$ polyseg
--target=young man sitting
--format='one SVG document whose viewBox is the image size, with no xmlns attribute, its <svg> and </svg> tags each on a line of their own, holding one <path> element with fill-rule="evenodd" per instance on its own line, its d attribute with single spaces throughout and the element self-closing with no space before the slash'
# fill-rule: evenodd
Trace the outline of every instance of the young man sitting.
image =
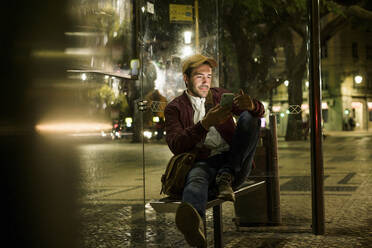
<svg viewBox="0 0 372 248">
<path fill-rule="evenodd" d="M 262 103 L 246 94 L 242 90 L 233 98 L 233 105 L 221 106 L 220 102 L 223 93 L 229 93 L 226 89 L 211 87 L 212 77 L 212 69 L 218 65 L 215 60 L 200 54 L 195 54 L 184 61 L 182 66 L 183 76 L 187 89 L 167 105 L 165 112 L 166 141 L 170 149 L 175 155 L 193 150 L 198 151 L 194 166 L 187 175 L 182 197 L 182 202 L 176 213 L 176 226 L 184 235 L 189 245 L 197 247 L 206 247 L 206 240 L 204 234 L 204 225 L 202 220 L 205 216 L 206 206 L 211 189 L 218 188 L 218 193 L 215 197 L 230 201 L 235 201 L 234 188 L 240 185 L 250 173 L 254 155 L 259 137 L 261 118 L 264 114 L 264 107 Z M 240 116 L 236 125 L 233 119 L 233 115 Z"/>
</svg>

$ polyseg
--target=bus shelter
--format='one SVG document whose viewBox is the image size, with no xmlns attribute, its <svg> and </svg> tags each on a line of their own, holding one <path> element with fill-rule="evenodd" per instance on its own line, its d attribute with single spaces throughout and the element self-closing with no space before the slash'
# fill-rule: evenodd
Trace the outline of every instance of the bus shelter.
<svg viewBox="0 0 372 248">
<path fill-rule="evenodd" d="M 183 235 L 176 230 L 173 214 L 157 214 L 149 203 L 164 196 L 160 195 L 161 177 L 172 154 L 165 141 L 164 110 L 166 105 L 186 90 L 181 67 L 185 58 L 198 52 L 215 59 L 219 65 L 213 70 L 213 87 L 222 87 L 234 93 L 242 91 L 265 104 L 265 115 L 261 120 L 262 130 L 282 129 L 275 133 L 277 171 L 267 171 L 258 176 L 265 178 L 276 178 L 276 203 L 281 208 L 277 222 L 247 220 L 247 229 L 253 224 L 288 226 L 293 232 L 300 231 L 324 234 L 323 174 L 320 82 L 319 1 L 288 1 L 284 7 L 280 1 L 263 1 L 182 0 L 178 1 L 134 0 L 72 0 L 55 6 L 38 6 L 37 13 L 43 13 L 42 18 L 52 20 L 53 28 L 46 22 L 35 21 L 34 35 L 30 42 L 27 59 L 18 56 L 21 65 L 27 65 L 29 75 L 9 75 L 22 82 L 25 99 L 17 95 L 18 102 L 8 114 L 22 119 L 21 113 L 27 112 L 27 122 L 32 128 L 31 138 L 21 143 L 33 142 L 33 148 L 27 152 L 31 167 L 13 167 L 10 174 L 22 182 L 18 189 L 31 189 L 25 203 L 31 207 L 23 213 L 32 220 L 25 225 L 36 226 L 35 237 L 40 237 L 50 247 L 157 247 L 185 247 Z M 223 212 L 226 232 L 236 231 L 236 206 L 227 202 Z M 257 201 L 262 195 L 255 194 L 246 201 Z M 49 31 L 50 40 L 46 43 L 45 34 L 37 29 Z M 207 223 L 213 214 L 207 210 Z M 56 235 L 48 235 L 49 227 Z M 211 223 L 206 231 L 211 232 Z M 305 102 L 309 108 L 302 108 Z M 18 87 L 8 85 L 13 90 Z M 225 242 L 232 241 L 227 236 Z"/>
</svg>

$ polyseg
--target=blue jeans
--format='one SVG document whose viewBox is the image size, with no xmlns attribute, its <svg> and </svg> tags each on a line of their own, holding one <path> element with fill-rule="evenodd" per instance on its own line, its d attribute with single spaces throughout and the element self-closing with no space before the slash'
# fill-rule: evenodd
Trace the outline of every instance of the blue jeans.
<svg viewBox="0 0 372 248">
<path fill-rule="evenodd" d="M 216 175 L 225 172 L 229 172 L 234 176 L 233 187 L 235 188 L 242 184 L 251 171 L 252 164 L 258 141 L 261 122 L 260 118 L 252 116 L 248 111 L 244 111 L 240 116 L 237 125 L 229 151 L 215 155 L 203 160 L 196 161 L 195 165 L 187 175 L 182 197 L 182 201 L 190 203 L 199 213 L 201 217 L 205 217 L 205 210 L 208 199 L 214 187 Z"/>
</svg>

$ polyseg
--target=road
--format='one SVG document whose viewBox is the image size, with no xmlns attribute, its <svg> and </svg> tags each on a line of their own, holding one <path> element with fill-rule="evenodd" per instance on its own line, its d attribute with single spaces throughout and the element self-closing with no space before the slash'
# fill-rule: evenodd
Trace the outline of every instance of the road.
<svg viewBox="0 0 372 248">
<path fill-rule="evenodd" d="M 144 168 L 142 145 L 123 140 L 103 140 L 95 139 L 90 142 L 84 142 L 77 146 L 80 161 L 82 176 L 82 205 L 81 209 L 82 223 L 82 241 L 84 247 L 144 247 L 143 240 L 146 235 L 147 247 L 184 247 L 183 237 L 174 229 L 173 216 L 159 216 L 146 204 L 146 216 L 142 205 L 153 199 L 160 198 L 160 177 L 171 154 L 166 144 L 157 142 L 144 144 Z M 349 136 L 340 134 L 336 136 L 330 136 L 323 142 L 324 168 L 324 190 L 326 201 L 326 223 L 331 223 L 339 220 L 339 213 L 333 209 L 344 209 L 351 204 L 349 200 L 356 194 L 363 194 L 358 191 L 361 185 L 365 184 L 371 176 L 372 154 L 370 148 L 372 144 L 372 135 Z M 279 139 L 278 148 L 281 210 L 282 220 L 284 225 L 301 229 L 310 230 L 311 216 L 310 145 L 309 141 L 286 142 Z M 231 226 L 231 220 L 234 216 L 232 204 L 227 206 L 224 210 Z M 146 234 L 143 231 L 146 222 Z"/>
</svg>

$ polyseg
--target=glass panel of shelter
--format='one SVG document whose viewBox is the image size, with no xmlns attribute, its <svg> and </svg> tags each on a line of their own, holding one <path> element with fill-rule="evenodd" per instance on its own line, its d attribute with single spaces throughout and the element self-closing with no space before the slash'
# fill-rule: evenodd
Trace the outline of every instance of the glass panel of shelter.
<svg viewBox="0 0 372 248">
<path fill-rule="evenodd" d="M 268 182 L 263 192 L 259 191 L 251 194 L 245 199 L 255 216 L 249 215 L 249 209 L 241 210 L 247 206 L 226 203 L 223 212 L 226 219 L 234 225 L 225 225 L 225 230 L 234 227 L 245 228 L 257 225 L 280 225 L 293 228 L 293 232 L 299 229 L 311 230 L 311 202 L 309 126 L 308 83 L 306 53 L 307 36 L 305 31 L 308 27 L 306 22 L 300 27 L 304 32 L 300 35 L 284 25 L 276 31 L 277 19 L 264 20 L 268 23 L 248 26 L 244 29 L 249 42 L 243 47 L 233 43 L 233 37 L 225 22 L 218 10 L 228 7 L 217 1 L 208 1 L 208 6 L 201 6 L 206 3 L 189 1 L 176 6 L 166 1 L 147 2 L 147 6 L 142 9 L 143 21 L 142 31 L 143 45 L 141 49 L 143 65 L 143 96 L 148 102 L 149 109 L 144 115 L 145 164 L 146 178 L 145 189 L 147 202 L 165 196 L 159 194 L 161 186 L 160 179 L 168 161 L 172 155 L 165 142 L 163 125 L 164 107 L 173 99 L 184 92 L 185 88 L 181 68 L 183 59 L 192 54 L 199 53 L 213 57 L 218 61 L 219 67 L 214 70 L 213 79 L 213 87 L 223 87 L 235 93 L 241 89 L 264 104 L 266 111 L 265 115 L 261 120 L 262 134 L 272 135 L 273 124 L 276 128 L 277 150 L 265 150 L 272 147 L 274 141 L 261 139 L 258 145 L 256 157 L 257 167 L 251 174 L 247 181 L 264 180 Z M 176 244 L 182 241 L 182 235 L 174 231 L 174 215 L 157 215 L 147 203 L 146 208 L 147 235 L 157 237 L 150 242 Z M 276 161 L 271 157 L 261 158 L 271 152 L 277 152 L 277 171 L 273 165 Z M 289 67 L 297 62 L 299 73 L 289 73 L 296 69 Z M 168 228 L 160 224 L 165 221 L 172 223 Z M 207 210 L 207 222 L 212 219 L 211 212 Z M 245 56 L 246 63 L 242 65 L 240 56 Z M 260 163 L 266 163 L 266 167 L 260 168 Z M 178 237 L 164 235 L 170 232 Z M 199 3 L 198 14 L 194 5 Z M 257 214 L 256 209 L 262 209 L 261 213 Z M 243 53 L 243 48 L 251 51 Z M 224 33 L 219 31 L 225 28 Z M 191 34 L 191 40 L 187 39 Z"/>
<path fill-rule="evenodd" d="M 141 97 L 141 85 L 138 80 L 138 66 L 136 50 L 136 46 L 134 1 L 126 0 L 110 1 L 106 0 L 96 1 L 72 1 L 68 9 L 73 24 L 70 30 L 66 30 L 65 35 L 69 44 L 65 51 L 73 59 L 67 67 L 67 71 L 70 83 L 79 85 L 78 91 L 80 102 L 85 111 L 81 118 L 87 125 L 93 121 L 101 125 L 93 126 L 89 133 L 84 133 L 76 138 L 76 148 L 80 162 L 81 187 L 79 196 L 79 206 L 81 225 L 80 236 L 83 247 L 111 246 L 116 247 L 132 247 L 143 246 L 145 242 L 145 229 L 143 177 L 143 150 L 138 133 L 142 133 L 141 127 L 142 117 L 136 105 Z"/>
</svg>

